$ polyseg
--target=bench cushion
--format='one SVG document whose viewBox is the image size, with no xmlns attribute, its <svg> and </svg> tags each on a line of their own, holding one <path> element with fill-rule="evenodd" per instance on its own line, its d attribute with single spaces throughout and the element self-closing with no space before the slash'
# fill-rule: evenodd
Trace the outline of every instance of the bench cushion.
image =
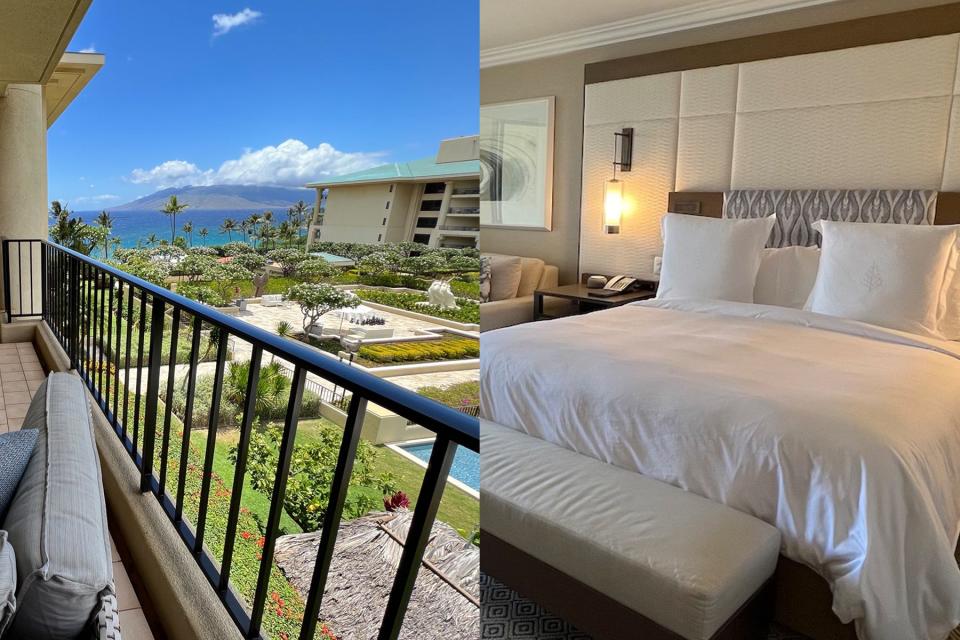
<svg viewBox="0 0 960 640">
<path fill-rule="evenodd" d="M 22 427 L 38 429 L 36 446 L 3 524 L 15 552 L 18 578 L 15 613 L 10 629 L 12 637 L 35 638 L 76 638 L 87 628 L 100 606 L 101 595 L 112 593 L 112 568 L 104 498 L 98 456 L 85 389 L 79 378 L 71 374 L 54 373 L 39 387 Z"/>
<path fill-rule="evenodd" d="M 779 553 L 780 535 L 777 529 L 755 518 L 670 485 L 613 466 L 488 421 L 481 421 L 481 506 L 483 530 L 597 590 L 673 632 L 691 640 L 707 640 L 773 575 Z"/>
</svg>

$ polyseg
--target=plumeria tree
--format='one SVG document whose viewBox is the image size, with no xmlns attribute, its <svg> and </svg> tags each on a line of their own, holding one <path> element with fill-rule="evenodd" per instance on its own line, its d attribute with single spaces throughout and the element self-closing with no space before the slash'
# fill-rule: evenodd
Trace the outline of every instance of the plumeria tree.
<svg viewBox="0 0 960 640">
<path fill-rule="evenodd" d="M 338 274 L 338 269 L 322 258 L 310 258 L 299 263 L 296 267 L 296 277 L 306 282 L 318 283 L 327 280 L 331 279 Z"/>
<path fill-rule="evenodd" d="M 297 302 L 303 314 L 303 325 L 304 333 L 309 336 L 323 315 L 336 309 L 345 308 L 355 308 L 360 302 L 359 298 L 328 284 L 300 283 L 291 287 L 286 294 L 288 298 Z"/>
<path fill-rule="evenodd" d="M 290 276 L 295 273 L 299 264 L 311 258 L 301 250 L 293 248 L 285 248 L 281 249 L 276 249 L 271 251 L 266 254 L 268 260 L 278 264 L 284 276 Z"/>
</svg>

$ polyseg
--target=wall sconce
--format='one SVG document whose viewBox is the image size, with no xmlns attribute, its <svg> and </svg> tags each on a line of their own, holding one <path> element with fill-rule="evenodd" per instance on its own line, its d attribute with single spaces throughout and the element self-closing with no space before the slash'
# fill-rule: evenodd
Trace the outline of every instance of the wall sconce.
<svg viewBox="0 0 960 640">
<path fill-rule="evenodd" d="M 618 167 L 623 171 L 630 171 L 632 167 L 632 156 L 633 128 L 625 128 L 615 134 L 613 170 L 613 178 L 605 182 L 604 189 L 604 196 L 603 229 L 605 234 L 619 234 L 621 224 L 623 208 L 623 183 L 616 176 Z"/>
</svg>

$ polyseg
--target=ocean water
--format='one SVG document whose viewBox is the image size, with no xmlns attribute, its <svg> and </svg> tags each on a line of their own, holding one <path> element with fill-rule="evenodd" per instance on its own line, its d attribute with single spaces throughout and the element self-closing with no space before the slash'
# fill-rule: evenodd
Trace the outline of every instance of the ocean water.
<svg viewBox="0 0 960 640">
<path fill-rule="evenodd" d="M 112 235 L 121 239 L 123 248 L 136 247 L 139 241 L 144 241 L 153 233 L 160 240 L 170 240 L 170 220 L 166 215 L 154 210 L 110 211 L 114 221 Z M 188 209 L 177 216 L 177 236 L 185 236 L 182 230 L 183 223 L 193 222 L 193 246 L 205 245 L 212 246 L 228 242 L 228 234 L 220 232 L 219 228 L 224 219 L 234 218 L 238 223 L 255 213 L 262 214 L 264 209 L 248 210 L 216 210 Z M 100 211 L 77 211 L 72 214 L 80 217 L 85 223 L 95 224 Z M 274 226 L 286 219 L 286 208 L 278 208 L 274 210 Z M 205 240 L 200 238 L 198 230 L 205 226 L 210 233 Z M 243 239 L 242 233 L 232 232 L 232 239 L 236 241 Z"/>
</svg>

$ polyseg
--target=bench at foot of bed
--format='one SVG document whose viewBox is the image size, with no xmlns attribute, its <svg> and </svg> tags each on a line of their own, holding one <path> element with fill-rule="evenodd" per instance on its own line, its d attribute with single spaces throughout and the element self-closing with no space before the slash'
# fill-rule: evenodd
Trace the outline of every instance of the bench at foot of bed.
<svg viewBox="0 0 960 640">
<path fill-rule="evenodd" d="M 763 638 L 773 612 L 771 579 L 777 564 L 781 536 L 777 529 L 755 518 L 664 483 L 601 462 L 493 423 L 481 421 L 481 457 L 482 570 L 599 639 L 635 637 L 647 640 L 705 640 Z"/>
</svg>

